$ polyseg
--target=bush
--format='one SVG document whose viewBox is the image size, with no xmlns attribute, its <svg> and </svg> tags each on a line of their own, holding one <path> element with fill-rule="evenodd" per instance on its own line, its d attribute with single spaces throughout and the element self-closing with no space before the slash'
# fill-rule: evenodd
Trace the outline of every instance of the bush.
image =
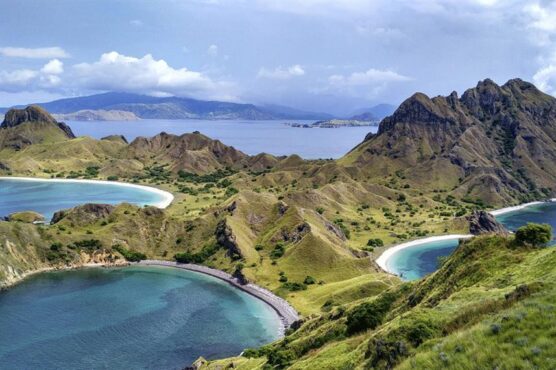
<svg viewBox="0 0 556 370">
<path fill-rule="evenodd" d="M 281 286 L 284 288 L 290 291 L 299 291 L 306 290 L 307 288 L 307 287 L 304 283 L 294 282 L 286 282 Z"/>
<path fill-rule="evenodd" d="M 280 243 L 277 243 L 275 247 L 270 254 L 271 259 L 277 259 L 283 256 L 285 252 L 285 250 L 284 246 Z"/>
<path fill-rule="evenodd" d="M 74 242 L 74 246 L 77 248 L 92 249 L 101 249 L 103 246 L 101 241 L 96 239 L 88 239 L 90 240 L 86 240 L 78 241 Z"/>
<path fill-rule="evenodd" d="M 311 276 L 306 276 L 306 278 L 305 278 L 303 283 L 307 285 L 315 284 L 316 283 L 315 279 Z"/>
<path fill-rule="evenodd" d="M 364 303 L 356 307 L 348 313 L 346 325 L 347 325 L 347 332 L 349 335 L 369 329 L 373 329 L 381 324 L 384 316 L 396 298 L 395 293 L 387 292 L 382 294 L 373 301 L 368 303 Z"/>
<path fill-rule="evenodd" d="M 543 224 L 529 223 L 526 225 L 521 227 L 516 231 L 515 236 L 515 243 L 519 245 L 528 245 L 536 247 L 544 245 L 549 242 L 552 238 L 552 227 L 547 224 Z"/>
<path fill-rule="evenodd" d="M 375 239 L 369 239 L 367 243 L 367 246 L 372 247 L 380 247 L 384 246 L 384 244 L 383 240 L 378 238 L 373 238 Z"/>
<path fill-rule="evenodd" d="M 110 176 L 108 176 L 107 179 L 109 181 L 117 181 L 119 179 L 118 176 L 112 175 Z"/>
<path fill-rule="evenodd" d="M 112 248 L 120 253 L 127 261 L 134 262 L 138 262 L 142 260 L 146 259 L 146 255 L 140 252 L 128 250 L 120 245 L 114 245 Z"/>
</svg>

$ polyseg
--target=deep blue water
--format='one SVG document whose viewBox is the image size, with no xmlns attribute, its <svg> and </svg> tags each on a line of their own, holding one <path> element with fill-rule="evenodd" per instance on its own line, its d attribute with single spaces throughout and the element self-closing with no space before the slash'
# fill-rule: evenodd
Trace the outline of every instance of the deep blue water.
<svg viewBox="0 0 556 370">
<path fill-rule="evenodd" d="M 45 216 L 49 221 L 54 212 L 86 203 L 100 203 L 115 204 L 126 202 L 139 205 L 154 204 L 162 200 L 162 195 L 138 188 L 120 186 L 119 184 L 58 182 L 48 181 L 30 181 L 7 179 L 0 179 L 0 217 L 19 211 L 35 211 Z"/>
<path fill-rule="evenodd" d="M 0 369 L 181 369 L 190 364 L 201 355 L 209 359 L 240 354 L 243 349 L 262 345 L 279 338 L 280 322 L 275 312 L 263 302 L 215 278 L 183 270 L 159 267 L 128 267 L 116 269 L 95 268 L 70 271 L 44 273 L 33 276 L 5 292 L 0 292 Z"/>
<path fill-rule="evenodd" d="M 447 240 L 425 243 L 401 250 L 390 258 L 387 264 L 391 270 L 405 280 L 415 280 L 420 278 L 437 270 L 439 266 L 438 258 L 448 256 L 454 251 L 458 244 L 458 240 Z M 497 220 L 503 224 L 508 229 L 513 231 L 529 222 L 540 223 L 549 223 L 556 231 L 556 201 L 530 206 L 520 210 L 496 216 Z M 553 242 L 556 240 L 553 235 Z"/>
<path fill-rule="evenodd" d="M 315 128 L 309 129 L 289 127 L 283 123 L 288 122 L 311 123 L 315 121 L 285 120 L 259 121 L 231 120 L 214 121 L 210 120 L 163 120 L 154 119 L 134 121 L 67 121 L 76 135 L 86 135 L 98 138 L 115 134 L 122 134 L 130 141 L 139 136 L 152 136 L 164 131 L 168 133 L 180 134 L 198 131 L 214 139 L 218 139 L 227 145 L 231 145 L 247 154 L 253 155 L 264 152 L 276 155 L 284 155 L 297 154 L 306 159 L 331 158 L 338 158 L 342 156 L 362 141 L 368 132 L 377 132 L 377 127 Z"/>
</svg>

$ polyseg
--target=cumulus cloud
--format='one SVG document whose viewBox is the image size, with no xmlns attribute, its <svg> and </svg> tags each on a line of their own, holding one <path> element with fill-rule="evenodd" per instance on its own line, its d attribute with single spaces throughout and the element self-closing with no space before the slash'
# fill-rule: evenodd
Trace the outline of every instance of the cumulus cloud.
<svg viewBox="0 0 556 370">
<path fill-rule="evenodd" d="M 270 69 L 262 68 L 259 71 L 257 75 L 258 78 L 279 79 L 284 80 L 305 75 L 305 70 L 298 64 L 285 68 L 280 66 L 274 69 Z"/>
<path fill-rule="evenodd" d="M 92 90 L 111 91 L 122 91 L 155 95 L 173 95 L 226 100 L 237 100 L 231 92 L 231 83 L 214 81 L 203 73 L 190 70 L 186 68 L 173 68 L 163 59 L 155 59 L 152 55 L 148 54 L 140 58 L 122 55 L 114 51 L 102 55 L 99 60 L 93 63 L 80 63 L 73 67 L 72 76 L 78 87 Z"/>
<path fill-rule="evenodd" d="M 391 70 L 381 70 L 372 68 L 362 72 L 355 72 L 349 75 L 341 75 L 337 74 L 329 77 L 329 83 L 333 86 L 365 86 L 373 84 L 406 81 L 412 80 L 411 78 L 397 73 Z"/>
<path fill-rule="evenodd" d="M 43 67 L 38 70 L 28 69 L 19 69 L 11 71 L 0 71 L 0 91 L 10 92 L 31 91 L 47 88 L 53 88 L 57 86 L 61 83 L 61 79 L 59 75 L 63 73 L 63 63 L 56 59 L 54 59 L 45 64 Z"/>
<path fill-rule="evenodd" d="M 7 57 L 14 57 L 36 59 L 67 58 L 71 56 L 63 49 L 59 47 L 30 48 L 12 47 L 0 47 L 0 55 Z"/>
</svg>

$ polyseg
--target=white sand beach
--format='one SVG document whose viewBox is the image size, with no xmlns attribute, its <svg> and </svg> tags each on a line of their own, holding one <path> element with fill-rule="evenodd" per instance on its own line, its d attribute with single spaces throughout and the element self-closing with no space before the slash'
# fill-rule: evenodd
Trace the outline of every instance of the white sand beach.
<svg viewBox="0 0 556 370">
<path fill-rule="evenodd" d="M 54 182 L 85 183 L 90 183 L 104 185 L 111 185 L 135 188 L 160 195 L 163 199 L 158 202 L 151 204 L 158 208 L 165 208 L 169 206 L 173 201 L 174 197 L 170 192 L 149 186 L 143 185 L 134 184 L 123 182 L 114 181 L 96 180 L 74 179 L 43 178 L 25 177 L 0 177 L 0 180 L 4 179 L 9 180 L 28 181 L 43 182 L 47 181 Z"/>
</svg>

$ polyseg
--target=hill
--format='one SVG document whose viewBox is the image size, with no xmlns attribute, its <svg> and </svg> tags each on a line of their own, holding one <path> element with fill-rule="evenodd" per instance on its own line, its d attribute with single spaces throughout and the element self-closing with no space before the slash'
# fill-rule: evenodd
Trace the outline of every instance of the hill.
<svg viewBox="0 0 556 370">
<path fill-rule="evenodd" d="M 473 200 L 479 199 L 490 205 L 495 205 L 556 195 L 556 99 L 539 91 L 534 85 L 518 79 L 512 80 L 501 86 L 488 79 L 465 92 L 460 99 L 455 92 L 446 97 L 430 98 L 418 92 L 401 104 L 394 114 L 384 119 L 376 135 L 369 134 L 363 142 L 339 162 L 354 167 L 367 175 L 376 178 L 395 174 L 406 179 L 411 186 L 426 190 L 445 191 L 457 197 Z"/>
<path fill-rule="evenodd" d="M 67 115 L 73 118 L 90 118 L 90 113 L 83 116 L 77 112 L 84 111 L 95 111 L 98 116 L 98 111 L 114 111 L 127 112 L 144 119 L 217 119 L 221 120 L 232 119 L 259 120 L 286 119 L 327 119 L 331 117 L 326 114 L 301 111 L 285 107 L 272 106 L 266 107 L 259 107 L 252 104 L 244 104 L 214 101 L 205 101 L 188 98 L 174 97 L 156 97 L 126 93 L 110 92 L 106 93 L 88 96 L 63 99 L 37 104 L 53 114 Z M 6 112 L 9 108 L 0 108 L 0 113 Z"/>
<path fill-rule="evenodd" d="M 75 137 L 69 126 L 55 120 L 49 113 L 37 106 L 30 106 L 24 109 L 15 109 L 7 112 L 2 123 L 0 125 L 0 151 L 4 148 L 10 148 L 16 150 L 20 150 L 30 145 L 51 142 L 61 141 Z"/>
<path fill-rule="evenodd" d="M 389 104 L 379 104 L 372 107 L 368 108 L 359 109 L 353 113 L 351 119 L 358 120 L 356 119 L 362 120 L 377 120 L 379 121 L 386 117 L 390 115 L 396 110 L 396 106 Z M 366 117 L 367 119 L 361 119 Z M 370 119 L 369 118 L 374 118 Z"/>
</svg>

